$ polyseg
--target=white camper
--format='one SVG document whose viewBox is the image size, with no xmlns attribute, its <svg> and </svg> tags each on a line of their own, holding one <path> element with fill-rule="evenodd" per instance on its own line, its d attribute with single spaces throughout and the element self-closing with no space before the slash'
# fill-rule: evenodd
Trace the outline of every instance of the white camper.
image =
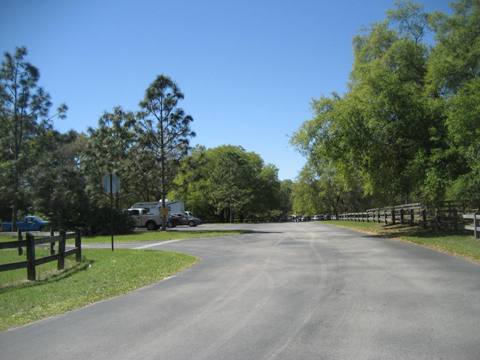
<svg viewBox="0 0 480 360">
<path fill-rule="evenodd" d="M 161 209 L 162 205 L 161 201 L 157 202 L 139 202 L 132 205 L 131 208 L 142 208 L 149 209 L 150 213 L 155 214 L 160 214 Z M 185 214 L 185 207 L 183 201 L 172 201 L 166 200 L 166 206 L 169 210 L 169 215 L 174 213 L 179 214 Z"/>
<path fill-rule="evenodd" d="M 161 207 L 161 202 L 139 202 L 134 204 L 128 209 L 126 210 L 136 227 L 145 227 L 149 230 L 156 230 L 162 224 Z M 183 201 L 166 201 L 166 206 L 169 210 L 169 215 L 174 214 L 185 214 L 184 205 Z M 176 224 L 170 220 L 170 216 L 167 220 L 167 226 L 172 227 Z"/>
</svg>

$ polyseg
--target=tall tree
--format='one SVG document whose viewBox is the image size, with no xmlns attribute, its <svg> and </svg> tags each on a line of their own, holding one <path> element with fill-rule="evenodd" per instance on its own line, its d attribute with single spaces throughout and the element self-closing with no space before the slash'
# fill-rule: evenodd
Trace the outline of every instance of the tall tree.
<svg viewBox="0 0 480 360">
<path fill-rule="evenodd" d="M 447 189 L 447 195 L 450 200 L 457 200 L 476 209 L 480 207 L 480 97 L 480 1 L 460 0 L 452 4 L 453 13 L 449 15 L 436 13 L 431 16 L 431 23 L 436 32 L 436 44 L 431 53 L 428 63 L 428 70 L 426 78 L 427 91 L 434 100 L 434 105 L 441 109 L 445 124 L 447 143 L 443 152 L 438 154 L 435 169 L 443 187 Z"/>
<path fill-rule="evenodd" d="M 138 137 L 136 133 L 136 115 L 132 112 L 126 111 L 119 107 L 115 107 L 112 112 L 106 112 L 100 117 L 97 128 L 89 128 L 88 131 L 89 136 L 87 149 L 84 153 L 84 160 L 82 166 L 88 181 L 88 189 L 90 197 L 99 205 L 107 205 L 107 200 L 102 187 L 100 179 L 107 173 L 114 172 L 120 176 L 122 183 L 123 194 L 135 193 L 135 188 L 131 185 L 131 179 L 140 174 L 140 171 L 131 171 L 131 164 L 133 160 L 131 156 L 131 151 L 138 141 Z M 119 194 L 117 193 L 115 199 L 117 208 L 119 205 Z M 122 203 L 121 206 L 128 206 L 129 204 Z"/>
<path fill-rule="evenodd" d="M 430 16 L 430 22 L 435 32 L 436 43 L 432 50 L 428 63 L 428 72 L 426 77 L 427 89 L 433 96 L 443 95 L 447 97 L 454 95 L 463 86 L 468 82 L 480 76 L 480 2 L 477 0 L 459 0 L 451 4 L 453 8 L 453 14 L 449 15 L 442 13 L 435 13 Z"/>
<path fill-rule="evenodd" d="M 25 47 L 18 47 L 14 54 L 6 53 L 0 69 L 0 100 L 1 140 L 2 156 L 5 162 L 2 166 L 9 170 L 10 174 L 9 179 L 11 185 L 12 215 L 13 228 L 16 227 L 18 207 L 21 198 L 23 178 L 31 160 L 28 155 L 31 140 L 41 133 L 51 128 L 51 119 L 55 116 L 64 117 L 67 109 L 66 105 L 61 105 L 54 116 L 50 116 L 50 109 L 52 105 L 49 94 L 37 84 L 40 76 L 38 69 L 26 61 L 27 51 Z"/>
<path fill-rule="evenodd" d="M 189 156 L 183 160 L 174 182 L 174 189 L 170 194 L 184 200 L 188 208 L 201 216 L 210 220 L 225 221 L 241 220 L 246 218 L 267 219 L 277 218 L 281 215 L 285 215 L 290 209 L 289 198 L 290 190 L 287 182 L 282 190 L 278 177 L 278 170 L 271 164 L 265 164 L 258 154 L 246 151 L 240 146 L 225 145 L 214 148 L 208 149 L 201 146 L 195 147 Z"/>
<path fill-rule="evenodd" d="M 162 208 L 166 209 L 166 195 L 175 174 L 173 170 L 176 166 L 181 158 L 187 154 L 189 147 L 189 139 L 195 136 L 195 133 L 191 130 L 190 125 L 193 120 L 191 116 L 186 114 L 177 104 L 185 97 L 175 82 L 165 75 L 159 75 L 147 89 L 144 98 L 140 105 L 143 110 L 140 120 L 141 130 L 143 135 L 142 140 L 143 146 L 152 152 L 160 168 L 161 200 L 162 204 Z M 162 230 L 165 231 L 167 221 L 165 211 L 162 211 Z"/>
<path fill-rule="evenodd" d="M 314 103 L 315 119 L 305 125 L 294 138 L 294 142 L 308 152 L 314 163 L 324 157 L 323 162 L 332 164 L 336 169 L 336 173 L 348 183 L 356 184 L 351 175 L 360 179 L 365 195 L 374 195 L 380 204 L 402 201 L 407 201 L 416 195 L 424 177 L 425 167 L 421 162 L 423 153 L 428 155 L 432 147 L 430 128 L 435 127 L 436 116 L 429 107 L 429 101 L 424 92 L 423 86 L 426 69 L 427 50 L 423 44 L 417 43 L 418 38 L 403 37 L 394 29 L 390 28 L 387 21 L 374 25 L 368 33 L 354 38 L 355 60 L 351 75 L 349 91 L 342 97 L 323 98 Z"/>
<path fill-rule="evenodd" d="M 61 229 L 65 230 L 74 228 L 85 227 L 89 213 L 93 205 L 91 200 L 86 194 L 85 177 L 80 166 L 80 159 L 87 143 L 86 137 L 73 131 L 63 134 L 52 129 L 37 139 L 36 144 L 38 151 L 37 162 L 28 169 L 27 176 L 35 210 L 48 216 L 50 222 L 55 229 Z"/>
<path fill-rule="evenodd" d="M 248 155 L 242 148 L 233 146 L 223 146 L 214 149 L 214 154 L 210 178 L 212 186 L 208 196 L 215 207 L 218 213 L 224 213 L 224 218 L 233 223 L 234 216 L 242 213 L 242 212 L 252 200 L 254 196 L 254 184 L 255 174 L 258 174 L 262 167 L 257 166 Z"/>
<path fill-rule="evenodd" d="M 388 19 L 393 22 L 398 23 L 399 30 L 400 34 L 405 35 L 414 40 L 415 44 L 418 44 L 423 38 L 428 27 L 428 14 L 423 11 L 423 6 L 409 0 L 396 0 L 395 3 L 396 8 L 392 10 L 387 11 Z"/>
</svg>

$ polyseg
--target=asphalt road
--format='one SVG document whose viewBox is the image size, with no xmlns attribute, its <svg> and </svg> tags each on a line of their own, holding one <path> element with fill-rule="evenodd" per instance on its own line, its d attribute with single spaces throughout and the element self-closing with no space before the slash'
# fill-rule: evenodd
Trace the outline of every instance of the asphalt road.
<svg viewBox="0 0 480 360">
<path fill-rule="evenodd" d="M 163 359 L 168 360 L 191 359 L 226 360 L 310 359 L 480 359 L 480 266 L 463 260 L 400 241 L 374 238 L 329 226 L 309 223 L 262 225 L 243 225 L 256 233 L 213 239 L 180 241 L 153 247 L 190 253 L 202 257 L 200 263 L 168 280 L 123 296 L 20 328 L 0 333 L 0 356 L 1 360 L 16 359 Z"/>
</svg>

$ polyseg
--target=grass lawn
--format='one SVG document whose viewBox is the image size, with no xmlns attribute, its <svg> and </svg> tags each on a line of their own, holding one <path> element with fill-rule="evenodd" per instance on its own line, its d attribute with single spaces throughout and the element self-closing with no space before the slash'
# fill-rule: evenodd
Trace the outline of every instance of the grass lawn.
<svg viewBox="0 0 480 360">
<path fill-rule="evenodd" d="M 115 235 L 114 242 L 130 242 L 153 241 L 162 241 L 182 239 L 202 238 L 211 237 L 216 237 L 230 235 L 236 235 L 249 232 L 248 231 L 234 230 L 199 230 L 195 231 L 191 230 L 179 230 L 175 231 L 147 231 L 123 235 Z M 82 242 L 91 243 L 110 243 L 111 240 L 110 235 L 101 235 L 103 236 L 82 237 Z"/>
<path fill-rule="evenodd" d="M 322 223 L 335 225 L 368 233 L 376 236 L 388 238 L 396 238 L 418 244 L 444 252 L 464 257 L 480 263 L 480 240 L 476 240 L 471 233 L 457 233 L 424 229 L 417 226 L 413 227 L 402 225 L 391 225 L 385 226 L 381 224 L 369 222 L 361 222 L 332 220 L 323 222 Z"/>
<path fill-rule="evenodd" d="M 74 256 L 68 257 L 66 261 L 66 271 L 56 272 L 56 261 L 37 267 L 37 276 L 39 280 L 35 282 L 26 282 L 26 269 L 21 269 L 0 273 L 0 331 L 87 305 L 103 299 L 126 293 L 138 288 L 158 281 L 192 265 L 197 261 L 195 257 L 183 254 L 159 251 L 126 250 L 118 249 L 112 252 L 106 249 L 84 249 L 83 254 L 83 262 L 79 264 L 74 262 Z M 24 256 L 20 257 L 15 250 L 0 250 L 0 263 L 6 263 L 24 260 Z M 37 247 L 37 258 L 42 256 L 42 251 L 46 256 L 46 251 Z"/>
<path fill-rule="evenodd" d="M 15 236 L 5 235 L 1 234 L 0 237 L 0 242 L 16 241 L 17 239 L 17 237 Z"/>
</svg>

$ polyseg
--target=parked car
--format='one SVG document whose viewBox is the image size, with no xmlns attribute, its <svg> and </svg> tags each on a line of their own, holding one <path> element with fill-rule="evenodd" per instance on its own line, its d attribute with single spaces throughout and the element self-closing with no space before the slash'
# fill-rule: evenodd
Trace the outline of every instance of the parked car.
<svg viewBox="0 0 480 360">
<path fill-rule="evenodd" d="M 24 232 L 31 231 L 41 231 L 45 229 L 49 225 L 48 221 L 44 220 L 37 216 L 30 215 L 25 217 L 25 219 L 17 221 L 17 229 Z M 13 227 L 12 226 L 12 222 L 6 222 L 1 224 L 1 228 L 5 231 L 12 231 Z"/>
<path fill-rule="evenodd" d="M 161 223 L 161 219 L 160 215 L 151 213 L 148 208 L 131 208 L 126 210 L 126 211 L 133 223 L 134 227 L 145 227 L 149 230 L 154 230 L 158 229 L 158 228 Z"/>
<path fill-rule="evenodd" d="M 182 225 L 188 225 L 192 227 L 199 225 L 202 223 L 200 219 L 195 217 L 188 212 L 184 212 L 186 213 L 174 213 L 169 216 L 169 222 L 170 220 L 173 226 Z"/>
</svg>

